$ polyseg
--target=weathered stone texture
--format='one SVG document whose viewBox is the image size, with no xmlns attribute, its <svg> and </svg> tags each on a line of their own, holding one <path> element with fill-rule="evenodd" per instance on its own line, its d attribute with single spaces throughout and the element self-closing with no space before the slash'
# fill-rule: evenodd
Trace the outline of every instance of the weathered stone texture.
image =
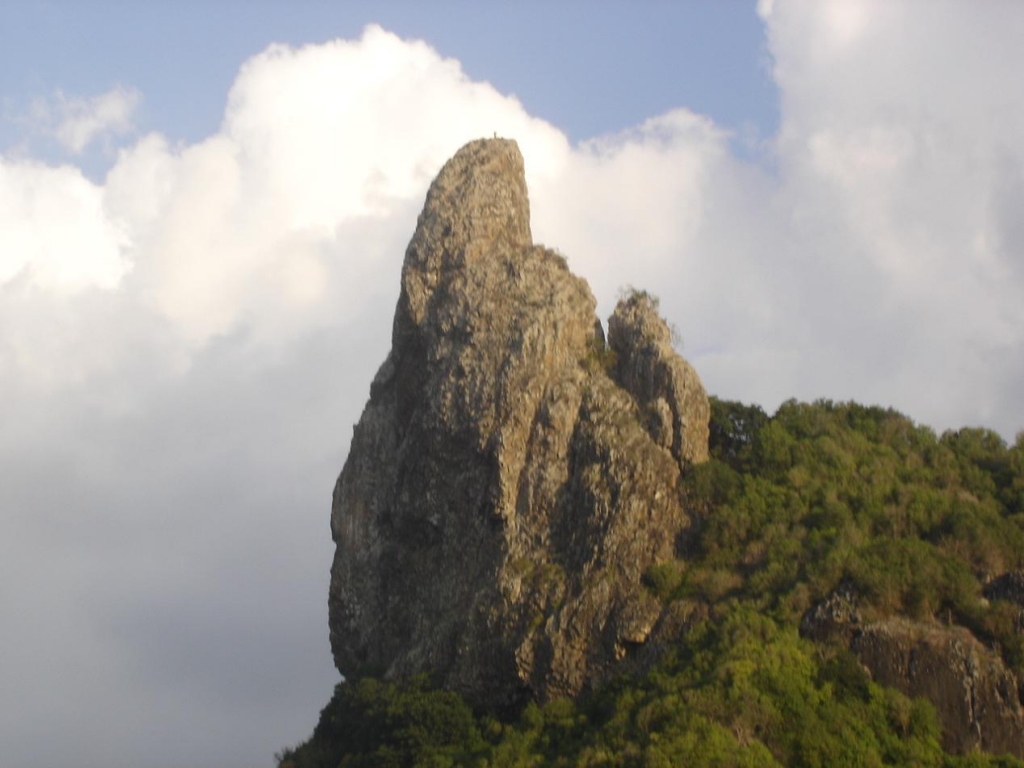
<svg viewBox="0 0 1024 768">
<path fill-rule="evenodd" d="M 331 643 L 336 665 L 348 678 L 373 673 L 395 678 L 431 670 L 440 683 L 490 707 L 578 692 L 647 640 L 662 608 L 640 583 L 648 566 L 673 557 L 678 535 L 689 523 L 677 486 L 682 465 L 706 459 L 709 405 L 696 373 L 670 348 L 667 328 L 649 303 L 621 303 L 609 327 L 618 361 L 611 377 L 600 363 L 606 354 L 591 292 L 556 253 L 532 244 L 523 161 L 514 141 L 489 140 L 470 143 L 448 162 L 433 183 L 405 258 L 391 351 L 372 384 L 370 399 L 353 435 L 349 456 L 335 488 L 331 524 L 336 547 L 329 598 Z"/>
<path fill-rule="evenodd" d="M 924 696 L 935 706 L 943 729 L 943 747 L 949 752 L 964 753 L 977 749 L 997 754 L 1006 753 L 1024 756 L 1024 720 L 1015 676 L 1005 666 L 999 656 L 985 647 L 968 631 L 961 627 L 940 627 L 895 618 L 865 626 L 852 641 L 851 649 L 879 683 L 894 687 L 911 697 Z"/>
<path fill-rule="evenodd" d="M 849 648 L 877 683 L 895 688 L 912 697 L 925 697 L 935 706 L 943 732 L 943 747 L 948 751 L 961 754 L 977 749 L 997 754 L 1008 753 L 1024 758 L 1024 716 L 1016 676 L 1007 668 L 998 654 L 981 643 L 964 627 L 921 622 L 898 617 L 863 623 L 856 607 L 856 597 L 848 584 L 844 584 L 806 613 L 801 624 L 801 634 L 817 641 L 832 641 Z"/>
<path fill-rule="evenodd" d="M 675 352 L 672 345 L 672 330 L 656 312 L 656 302 L 646 292 L 636 291 L 619 303 L 609 321 L 608 343 L 616 357 L 615 378 L 625 389 L 633 394 L 641 408 L 647 410 L 649 428 L 654 439 L 670 448 L 673 455 L 681 464 L 706 461 L 708 457 L 710 406 L 706 393 L 693 367 Z"/>
</svg>

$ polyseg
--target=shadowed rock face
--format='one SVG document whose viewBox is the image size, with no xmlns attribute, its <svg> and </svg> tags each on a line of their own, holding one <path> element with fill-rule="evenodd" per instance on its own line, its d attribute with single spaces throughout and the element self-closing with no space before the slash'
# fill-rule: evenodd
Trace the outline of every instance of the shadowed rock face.
<svg viewBox="0 0 1024 768">
<path fill-rule="evenodd" d="M 856 597 L 848 585 L 841 585 L 837 590 L 809 610 L 802 621 L 801 634 L 812 639 L 837 642 L 849 648 L 878 683 L 896 688 L 911 697 L 924 696 L 935 706 L 943 731 L 943 748 L 950 752 L 963 753 L 978 749 L 997 754 L 1008 753 L 1024 758 L 1024 715 L 1019 696 L 1017 679 L 997 654 L 980 643 L 967 629 L 895 618 L 862 624 L 856 606 Z"/>
<path fill-rule="evenodd" d="M 998 655 L 989 650 L 962 627 L 945 628 L 898 619 L 891 619 L 866 626 L 854 639 L 851 649 L 879 683 L 897 688 L 909 696 L 924 696 L 934 704 L 943 728 L 943 747 L 949 752 L 962 753 L 977 749 L 997 754 L 1009 753 L 1024 757 L 1024 721 L 1015 676 L 1004 665 Z"/>
<path fill-rule="evenodd" d="M 1015 603 L 1024 607 L 1024 571 L 1017 570 L 1005 573 L 994 579 L 985 587 L 984 592 L 985 597 L 990 600 L 1002 600 Z"/>
<path fill-rule="evenodd" d="M 615 354 L 615 378 L 625 388 L 632 393 L 647 416 L 648 429 L 656 442 L 669 449 L 681 465 L 708 461 L 710 407 L 705 391 L 694 369 L 672 350 L 672 331 L 653 309 L 652 300 L 646 293 L 638 292 L 619 303 L 609 322 L 609 346 Z"/>
<path fill-rule="evenodd" d="M 669 330 L 643 294 L 619 304 L 609 328 L 616 362 L 609 366 L 594 299 L 585 281 L 571 274 L 560 255 L 532 243 L 522 156 L 512 140 L 471 142 L 446 164 L 433 184 L 405 258 L 391 350 L 376 377 L 334 492 L 331 525 L 336 547 L 329 598 L 331 644 L 336 665 L 347 678 L 374 673 L 398 678 L 426 671 L 477 703 L 495 707 L 578 692 L 647 640 L 660 613 L 660 604 L 641 586 L 641 577 L 652 564 L 672 558 L 679 533 L 689 524 L 677 490 L 681 466 L 707 458 L 709 402 L 695 373 L 671 348 Z"/>
</svg>

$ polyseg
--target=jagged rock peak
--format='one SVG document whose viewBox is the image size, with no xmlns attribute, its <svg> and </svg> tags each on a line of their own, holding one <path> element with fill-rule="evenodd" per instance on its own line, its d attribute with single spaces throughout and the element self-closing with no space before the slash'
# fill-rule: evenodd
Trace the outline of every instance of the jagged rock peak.
<svg viewBox="0 0 1024 768">
<path fill-rule="evenodd" d="M 417 323 L 422 321 L 426 305 L 439 283 L 454 270 L 464 267 L 469 259 L 479 258 L 496 249 L 517 249 L 531 246 L 530 216 L 523 158 L 515 141 L 503 139 L 473 141 L 462 148 L 446 163 L 430 187 L 414 236 L 407 250 L 402 275 L 402 288 L 399 317 L 406 322 Z"/>
<path fill-rule="evenodd" d="M 616 377 L 621 385 L 636 396 L 640 405 L 647 410 L 649 427 L 655 440 L 670 450 L 681 464 L 702 462 L 708 459 L 710 407 L 704 389 L 696 372 L 688 362 L 673 351 L 673 330 L 657 313 L 657 300 L 645 291 L 632 290 L 617 306 L 609 321 L 608 342 L 616 357 Z"/>
<path fill-rule="evenodd" d="M 652 307 L 621 303 L 611 327 L 614 356 L 607 351 L 590 289 L 555 252 L 532 244 L 523 160 L 514 141 L 490 140 L 469 143 L 446 164 L 432 185 L 405 258 L 391 350 L 376 377 L 334 492 L 331 527 L 336 546 L 329 597 L 331 645 L 337 667 L 348 678 L 375 673 L 397 678 L 426 671 L 481 705 L 493 707 L 575 693 L 600 679 L 657 633 L 663 606 L 641 583 L 647 568 L 673 557 L 679 536 L 690 522 L 679 495 L 680 468 L 707 455 L 708 402 L 697 376 L 664 339 L 667 328 Z"/>
</svg>

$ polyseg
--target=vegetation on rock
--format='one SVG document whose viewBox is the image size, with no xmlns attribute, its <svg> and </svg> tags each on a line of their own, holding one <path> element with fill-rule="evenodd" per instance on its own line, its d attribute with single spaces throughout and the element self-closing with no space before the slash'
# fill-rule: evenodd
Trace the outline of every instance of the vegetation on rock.
<svg viewBox="0 0 1024 768">
<path fill-rule="evenodd" d="M 756 766 L 911 765 L 934 766 L 1023 766 L 1024 743 L 1000 758 L 976 750 L 957 756 L 943 750 L 957 724 L 941 722 L 942 705 L 878 684 L 842 634 L 815 633 L 807 627 L 825 613 L 866 628 L 897 620 L 928 633 L 971 633 L 1018 684 L 1024 679 L 1024 577 L 1024 433 L 1010 447 L 992 431 L 970 428 L 938 435 L 894 411 L 848 403 L 784 403 L 771 418 L 758 407 L 712 399 L 709 462 L 687 467 L 680 481 L 693 522 L 679 544 L 677 559 L 649 567 L 643 585 L 663 607 L 650 655 L 629 672 L 572 700 L 560 699 L 510 712 L 475 711 L 457 694 L 436 689 L 423 676 L 399 684 L 367 678 L 339 684 L 310 741 L 279 756 L 281 768 L 357 766 Z M 1010 706 L 1019 714 L 1021 690 L 1007 692 Z M 1013 725 L 978 721 L 990 730 Z"/>
</svg>

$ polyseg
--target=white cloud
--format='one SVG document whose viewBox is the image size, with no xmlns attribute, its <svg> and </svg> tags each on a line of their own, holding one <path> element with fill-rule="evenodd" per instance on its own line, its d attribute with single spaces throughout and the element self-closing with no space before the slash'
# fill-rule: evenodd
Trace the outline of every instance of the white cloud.
<svg viewBox="0 0 1024 768">
<path fill-rule="evenodd" d="M 585 142 L 563 161 L 557 174 L 531 185 L 534 231 L 536 238 L 565 252 L 572 266 L 587 277 L 601 304 L 601 314 L 608 315 L 619 289 L 627 284 L 659 286 L 674 285 L 694 262 L 691 245 L 707 223 L 708 193 L 717 187 L 716 175 L 728 174 L 727 134 L 707 119 L 682 109 L 651 119 L 635 129 Z"/>
<path fill-rule="evenodd" d="M 627 131 L 571 146 L 562 133 L 428 47 L 370 26 L 360 40 L 268 49 L 241 66 L 218 132 L 195 144 L 173 145 L 154 132 L 123 148 L 103 183 L 91 183 L 76 168 L 0 158 L 0 386 L 9 415 L 0 434 L 0 515 L 0 615 L 21 617 L 0 669 L 0 739 L 13 763 L 59 765 L 72 744 L 89 746 L 77 763 L 153 764 L 154 744 L 166 745 L 167 764 L 232 764 L 223 743 L 252 745 L 257 761 L 309 731 L 333 681 L 324 626 L 329 494 L 374 371 L 387 350 L 402 258 L 429 180 L 464 140 L 494 133 L 518 138 L 526 159 L 535 234 L 590 280 L 605 315 L 626 282 L 655 290 L 710 391 L 774 406 L 787 396 L 848 398 L 894 405 L 939 428 L 982 422 L 1010 435 L 1021 426 L 1024 347 L 1024 214 L 1024 94 L 1005 85 L 1024 62 L 1019 45 L 1024 15 L 1000 5 L 830 4 L 761 1 L 783 109 L 772 169 L 734 158 L 725 129 L 681 107 Z M 129 727 L 103 741 L 87 710 Z M 206 733 L 219 723 L 223 742 L 198 738 L 181 747 L 181 733 Z M 45 755 L 35 748 L 55 733 L 68 739 Z"/>
<path fill-rule="evenodd" d="M 939 2 L 928 4 L 861 2 L 831 3 L 777 2 L 766 20 L 782 101 L 779 158 L 782 180 L 777 198 L 786 211 L 799 214 L 778 259 L 815 253 L 816 270 L 843 277 L 839 283 L 824 283 L 810 271 L 797 307 L 817 327 L 806 349 L 825 364 L 807 374 L 820 393 L 890 402 L 939 427 L 982 422 L 999 427 L 1007 435 L 1020 428 L 1021 397 L 1006 397 L 1006 377 L 1014 375 L 1009 361 L 1024 352 L 1024 314 L 1019 301 L 1024 242 L 1014 236 L 1020 216 L 1006 212 L 1007 192 L 1024 180 L 1024 98 L 1004 80 L 1024 63 L 1017 41 L 1024 32 L 1024 15 L 1009 4 L 993 4 L 973 14 L 960 3 Z M 829 316 L 827 302 L 845 306 L 846 316 Z M 838 33 L 843 45 L 820 42 Z"/>
<path fill-rule="evenodd" d="M 288 336 L 297 328 L 327 322 L 373 298 L 380 264 L 400 258 L 407 233 L 362 239 L 371 232 L 390 230 L 383 223 L 415 206 L 440 163 L 467 139 L 495 132 L 517 136 L 533 159 L 531 174 L 540 176 L 569 150 L 564 135 L 539 120 L 528 116 L 517 101 L 467 78 L 455 61 L 443 59 L 423 43 L 408 43 L 374 26 L 358 41 L 337 41 L 295 49 L 276 45 L 245 63 L 231 90 L 221 132 L 198 144 L 172 149 L 159 136 L 150 136 L 122 152 L 107 181 L 105 214 L 131 233 L 134 245 L 129 254 L 138 288 L 196 344 L 243 324 L 261 335 Z"/>
<path fill-rule="evenodd" d="M 67 293 L 93 286 L 109 289 L 117 285 L 127 268 L 122 252 L 128 243 L 126 233 L 104 215 L 102 208 L 102 189 L 87 180 L 78 169 L 69 166 L 49 167 L 26 161 L 7 162 L 0 155 L 0 286 L 20 277 L 34 286 Z"/>
<path fill-rule="evenodd" d="M 142 97 L 137 90 L 120 86 L 116 86 L 108 92 L 90 98 L 67 96 L 61 91 L 57 92 L 52 110 L 58 122 L 53 130 L 54 135 L 63 147 L 76 154 L 80 153 L 95 139 L 106 134 L 114 135 L 128 133 L 132 127 L 131 118 Z"/>
</svg>

